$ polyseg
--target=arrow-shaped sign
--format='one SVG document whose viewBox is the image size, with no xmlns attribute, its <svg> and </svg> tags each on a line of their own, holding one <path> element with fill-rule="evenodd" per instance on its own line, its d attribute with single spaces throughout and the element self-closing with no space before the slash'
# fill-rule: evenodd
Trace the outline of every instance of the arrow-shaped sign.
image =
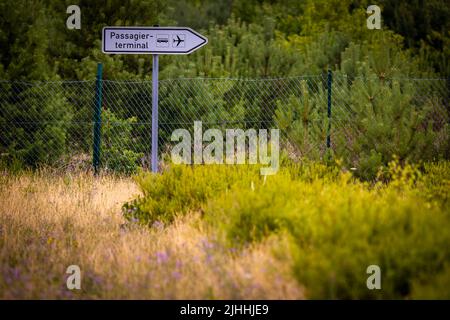
<svg viewBox="0 0 450 320">
<path fill-rule="evenodd" d="M 188 54 L 207 44 L 208 39 L 191 29 L 186 27 L 104 27 L 102 35 L 102 52 L 109 54 Z"/>
</svg>

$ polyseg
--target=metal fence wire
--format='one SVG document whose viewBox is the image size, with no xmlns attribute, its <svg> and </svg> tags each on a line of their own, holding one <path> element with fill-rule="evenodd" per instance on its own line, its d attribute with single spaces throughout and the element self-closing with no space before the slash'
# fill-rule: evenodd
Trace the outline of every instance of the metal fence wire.
<svg viewBox="0 0 450 320">
<path fill-rule="evenodd" d="M 406 155 L 432 145 L 431 157 L 448 156 L 450 108 L 448 79 L 384 79 L 364 77 L 351 77 L 331 72 L 327 74 L 269 79 L 191 78 L 159 80 L 159 158 L 163 159 L 177 142 L 170 141 L 174 129 L 184 128 L 192 132 L 194 121 L 202 121 L 203 131 L 209 128 L 230 129 L 279 129 L 282 149 L 297 157 L 322 159 L 329 153 L 349 158 L 349 165 L 359 166 L 362 152 L 383 154 L 387 153 Z M 0 151 L 2 164 L 36 167 L 42 165 L 89 168 L 92 164 L 94 128 L 96 122 L 100 125 L 100 165 L 103 170 L 133 172 L 137 166 L 150 167 L 151 137 L 151 115 L 152 81 L 123 81 L 101 80 L 101 90 L 96 89 L 96 80 L 88 81 L 25 82 L 17 81 L 0 81 Z M 95 120 L 95 103 L 101 93 L 101 122 Z"/>
</svg>

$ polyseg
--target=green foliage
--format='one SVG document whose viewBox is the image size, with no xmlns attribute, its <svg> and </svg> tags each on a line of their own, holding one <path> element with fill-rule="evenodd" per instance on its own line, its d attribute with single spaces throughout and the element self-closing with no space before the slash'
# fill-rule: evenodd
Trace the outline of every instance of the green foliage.
<svg viewBox="0 0 450 320">
<path fill-rule="evenodd" d="M 391 0 L 381 1 L 384 28 L 381 32 L 369 30 L 365 26 L 369 1 L 353 0 L 311 0 L 303 1 L 285 0 L 281 1 L 255 0 L 224 1 L 202 0 L 163 1 L 159 0 L 126 1 L 112 0 L 106 4 L 83 0 L 77 3 L 82 11 L 82 29 L 69 31 L 64 25 L 67 18 L 66 8 L 72 2 L 51 0 L 30 2 L 25 0 L 10 1 L 2 0 L 0 4 L 0 62 L 7 76 L 13 79 L 46 79 L 58 76 L 65 79 L 91 79 L 94 65 L 99 61 L 105 63 L 105 75 L 111 79 L 149 78 L 150 61 L 140 56 L 126 55 L 108 56 L 100 52 L 100 35 L 102 27 L 108 25 L 184 25 L 200 29 L 211 39 L 210 44 L 190 57 L 163 57 L 161 67 L 174 78 L 180 74 L 187 76 L 197 75 L 212 76 L 282 76 L 293 70 L 301 73 L 303 68 L 317 73 L 317 66 L 321 69 L 324 63 L 332 67 L 339 63 L 340 54 L 350 42 L 361 43 L 365 41 L 376 43 L 371 38 L 390 29 L 403 36 L 408 47 L 418 49 L 413 52 L 423 60 L 420 64 L 435 67 L 444 75 L 448 73 L 448 62 L 445 54 L 448 49 L 448 22 L 445 18 L 449 9 L 449 5 L 442 0 L 428 1 L 424 7 L 417 3 L 401 4 Z M 311 66 L 309 59 L 316 60 Z"/>
<path fill-rule="evenodd" d="M 383 30 L 367 30 L 365 8 L 371 3 L 365 0 L 301 1 L 244 0 L 228 1 L 200 0 L 164 1 L 160 0 L 125 1 L 113 0 L 105 4 L 84 0 L 77 3 L 82 11 L 82 30 L 68 30 L 65 26 L 69 1 L 0 1 L 0 78 L 16 80 L 93 79 L 97 62 L 103 62 L 105 79 L 124 80 L 150 80 L 151 60 L 139 55 L 105 55 L 100 50 L 101 28 L 107 25 L 186 25 L 196 28 L 210 39 L 207 46 L 189 56 L 160 56 L 161 79 L 204 77 L 220 78 L 225 77 L 241 78 L 282 77 L 324 74 L 326 70 L 333 69 L 336 79 L 346 79 L 333 85 L 332 150 L 324 151 L 325 135 L 328 124 L 326 114 L 326 84 L 320 83 L 303 85 L 288 101 L 280 101 L 280 92 L 284 92 L 286 83 L 273 81 L 265 87 L 244 87 L 238 80 L 233 84 L 221 83 L 227 90 L 218 88 L 212 83 L 177 82 L 160 89 L 160 107 L 167 112 L 161 113 L 161 140 L 167 141 L 174 128 L 186 127 L 181 122 L 203 119 L 220 125 L 225 118 L 229 122 L 240 122 L 242 127 L 271 127 L 275 124 L 282 127 L 299 155 L 315 158 L 329 158 L 325 152 L 344 159 L 347 167 L 356 167 L 359 177 L 374 178 L 380 166 L 385 166 L 394 154 L 411 161 L 426 160 L 450 156 L 448 113 L 444 108 L 448 92 L 433 93 L 426 101 L 416 102 L 430 92 L 419 92 L 415 85 L 398 79 L 408 77 L 436 77 L 435 70 L 448 77 L 448 23 L 445 18 L 450 6 L 442 0 L 429 1 L 422 7 L 419 3 L 402 4 L 389 0 L 380 1 L 383 19 Z M 56 135 L 48 148 L 65 149 L 76 152 L 89 153 L 92 144 L 91 135 L 79 135 L 90 130 L 92 97 L 89 93 L 74 91 L 64 98 L 72 105 L 44 132 Z M 136 101 L 150 97 L 148 89 L 111 87 L 115 105 L 114 112 L 119 119 L 136 118 L 131 135 L 136 134 L 133 146 L 134 154 L 116 146 L 106 146 L 104 155 L 112 155 L 109 167 L 119 168 L 119 163 L 127 163 L 121 171 L 133 171 L 137 154 L 148 150 L 148 137 L 137 133 L 151 117 L 149 113 L 136 107 Z M 7 132 L 7 141 L 2 147 L 2 153 L 20 152 L 29 165 L 55 161 L 46 157 L 46 149 L 35 135 L 35 128 L 22 126 L 17 139 L 27 136 L 38 139 L 26 146 Z M 336 126 L 336 119 L 341 125 L 349 119 L 350 132 Z M 436 125 L 437 104 L 445 118 Z M 34 149 L 39 155 L 34 161 L 25 154 Z M 240 90 L 243 94 L 239 101 L 230 101 Z M 29 118 L 15 114 L 15 118 L 22 123 Z M 9 111 L 14 103 L 8 103 L 1 109 Z M 105 97 L 112 93 L 105 84 Z M 344 115 L 344 109 L 349 104 L 350 114 Z M 63 123 L 62 119 L 72 119 L 71 124 Z"/>
<path fill-rule="evenodd" d="M 257 166 L 239 165 L 240 166 L 212 165 L 193 167 L 182 165 L 173 165 L 163 174 L 155 174 L 143 172 L 137 175 L 136 180 L 140 188 L 143 193 L 143 197 L 140 197 L 124 206 L 124 214 L 126 218 L 131 220 L 136 219 L 145 224 L 152 224 L 153 222 L 160 221 L 165 223 L 173 221 L 176 214 L 184 214 L 190 211 L 200 210 L 205 201 L 218 193 L 227 192 L 229 188 L 237 183 L 240 184 L 250 183 L 251 179 L 259 179 L 258 175 L 259 171 Z"/>
<path fill-rule="evenodd" d="M 442 161 L 435 163 L 424 163 L 423 168 L 424 173 L 417 179 L 417 186 L 421 193 L 428 201 L 437 203 L 438 204 L 442 204 L 443 208 L 448 208 L 450 205 L 450 175 L 448 174 L 450 171 L 450 163 L 447 161 Z"/>
<path fill-rule="evenodd" d="M 3 105 L 0 114 L 0 130 L 2 133 L 2 149 L 8 158 L 7 162 L 11 162 L 18 161 L 27 166 L 35 166 L 39 164 L 52 164 L 68 151 L 66 142 L 68 125 L 71 119 L 71 113 L 70 106 L 61 92 L 55 92 L 47 97 L 43 100 L 39 98 L 39 92 L 44 89 L 38 86 L 30 87 L 15 83 L 3 87 L 9 94 L 14 96 L 14 99 L 10 99 L 11 103 Z"/>
<path fill-rule="evenodd" d="M 326 138 L 328 123 L 324 106 L 326 105 L 325 99 L 326 93 L 322 87 L 309 89 L 307 80 L 302 80 L 301 84 L 300 97 L 291 96 L 286 104 L 280 101 L 277 102 L 277 109 L 275 112 L 275 123 L 280 130 L 286 134 L 288 139 L 297 149 L 296 153 L 301 156 L 319 160 L 321 148 L 317 148 L 317 146 L 323 145 Z M 320 80 L 317 79 L 320 85 Z"/>
<path fill-rule="evenodd" d="M 49 34 L 55 26 L 53 18 L 50 18 L 51 12 L 43 2 L 39 1 L 29 2 L 31 1 L 19 0 L 14 2 L 2 0 L 0 4 L 0 61 L 7 77 L 14 80 L 32 79 L 39 80 L 48 80 L 56 77 L 53 61 L 49 51 L 50 42 L 49 39 Z"/>
<path fill-rule="evenodd" d="M 445 153 L 445 145 L 438 145 L 434 142 L 442 132 L 448 132 L 448 126 L 435 126 L 432 115 L 437 105 L 428 100 L 418 104 L 415 100 L 415 83 L 408 81 L 383 81 L 371 78 L 359 78 L 354 80 L 350 86 L 338 86 L 334 91 L 339 92 L 334 111 L 334 118 L 341 119 L 346 119 L 346 125 L 337 124 L 333 136 L 336 148 L 336 155 L 343 158 L 348 167 L 355 167 L 357 175 L 367 178 L 374 178 L 380 166 L 385 166 L 396 155 L 403 161 L 417 162 L 421 160 L 431 160 L 441 158 Z M 345 108 L 341 107 L 343 104 L 347 104 Z"/>
<path fill-rule="evenodd" d="M 213 166 L 173 166 L 162 174 L 140 173 L 137 181 L 144 195 L 124 206 L 124 215 L 129 219 L 148 224 L 155 221 L 170 222 L 175 215 L 199 210 L 208 224 L 223 237 L 225 244 L 235 248 L 276 236 L 287 236 L 295 263 L 292 272 L 306 289 L 307 296 L 311 298 L 405 298 L 429 296 L 442 297 L 448 296 L 448 289 L 438 285 L 438 281 L 447 282 L 450 251 L 448 246 L 450 219 L 447 203 L 450 195 L 449 180 L 441 177 L 450 176 L 448 162 L 426 165 L 423 169 L 410 165 L 402 166 L 397 160 L 389 164 L 387 174 L 391 182 L 370 184 L 354 180 L 348 172 L 344 173 L 337 168 L 316 163 L 286 164 L 276 175 L 261 178 L 256 167 L 219 165 Z M 368 290 L 366 286 L 366 268 L 373 264 L 379 265 L 382 271 L 382 290 Z"/>
<path fill-rule="evenodd" d="M 447 32 L 450 28 L 450 22 L 448 18 L 450 11 L 450 7 L 447 0 L 429 0 L 421 2 L 407 1 L 382 0 L 378 2 L 382 9 L 383 20 L 387 27 L 404 37 L 406 46 L 414 49 L 414 51 L 426 56 L 426 60 L 430 62 L 437 71 L 444 75 L 450 74 L 450 66 L 448 62 L 450 34 Z"/>
<path fill-rule="evenodd" d="M 445 104 L 444 90 L 423 82 L 402 78 L 406 75 L 420 74 L 424 76 L 431 73 L 419 68 L 420 63 L 407 52 L 401 50 L 401 38 L 390 31 L 372 35 L 361 44 L 351 42 L 341 55 L 340 69 L 333 74 L 331 101 L 332 106 L 331 127 L 332 150 L 334 157 L 343 159 L 346 167 L 355 171 L 358 176 L 367 179 L 374 179 L 381 167 L 385 167 L 395 154 L 403 161 L 419 162 L 448 157 L 449 129 L 447 113 L 442 109 Z M 278 101 L 274 119 L 279 128 L 284 132 L 297 149 L 297 154 L 317 159 L 325 154 L 324 148 L 328 123 L 326 114 L 327 98 L 327 86 L 322 79 L 312 77 L 302 82 L 299 98 L 291 97 L 290 102 Z M 428 97 L 423 97 L 426 90 Z"/>
<path fill-rule="evenodd" d="M 264 185 L 260 185 L 253 190 L 238 188 L 209 202 L 209 206 L 205 214 L 213 224 L 224 230 L 231 243 L 246 243 L 250 241 L 258 241 L 274 233 L 289 233 L 296 262 L 294 272 L 301 283 L 305 285 L 309 298 L 402 298 L 410 296 L 413 282 L 432 277 L 434 273 L 445 272 L 444 265 L 450 260 L 450 252 L 445 244 L 449 241 L 450 233 L 443 232 L 442 226 L 450 223 L 448 212 L 428 202 L 408 189 L 408 181 L 394 180 L 391 186 L 376 188 L 370 191 L 365 185 L 351 182 L 346 174 L 327 180 L 317 179 L 307 183 L 301 179 L 297 180 L 285 175 L 278 175 Z M 383 289 L 377 292 L 367 290 L 365 268 L 373 263 L 379 265 L 383 271 Z M 404 193 L 403 197 L 399 198 L 398 192 Z"/>
</svg>

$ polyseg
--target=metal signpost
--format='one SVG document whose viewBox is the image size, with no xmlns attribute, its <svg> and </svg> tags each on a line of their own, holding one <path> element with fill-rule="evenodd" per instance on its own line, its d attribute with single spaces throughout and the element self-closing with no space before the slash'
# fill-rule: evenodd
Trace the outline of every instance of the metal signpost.
<svg viewBox="0 0 450 320">
<path fill-rule="evenodd" d="M 207 44 L 208 39 L 191 29 L 184 27 L 104 27 L 102 34 L 102 51 L 106 54 L 153 54 L 152 85 L 152 131 L 151 164 L 153 173 L 158 171 L 158 68 L 158 54 L 188 54 Z"/>
</svg>

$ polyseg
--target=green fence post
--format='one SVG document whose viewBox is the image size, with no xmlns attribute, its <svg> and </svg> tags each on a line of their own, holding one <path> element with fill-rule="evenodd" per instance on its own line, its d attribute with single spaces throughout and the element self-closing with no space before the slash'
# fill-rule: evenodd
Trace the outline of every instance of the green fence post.
<svg viewBox="0 0 450 320">
<path fill-rule="evenodd" d="M 327 150 L 329 150 L 331 146 L 331 108 L 332 102 L 331 104 L 332 94 L 332 71 L 328 69 L 327 80 L 327 111 L 328 123 L 327 138 L 326 142 L 327 148 Z"/>
<path fill-rule="evenodd" d="M 93 143 L 93 160 L 94 174 L 98 175 L 99 171 L 100 159 L 101 133 L 101 119 L 102 97 L 102 74 L 103 68 L 102 63 L 98 63 L 97 68 L 97 72 L 95 92 L 95 99 L 94 120 Z"/>
</svg>

